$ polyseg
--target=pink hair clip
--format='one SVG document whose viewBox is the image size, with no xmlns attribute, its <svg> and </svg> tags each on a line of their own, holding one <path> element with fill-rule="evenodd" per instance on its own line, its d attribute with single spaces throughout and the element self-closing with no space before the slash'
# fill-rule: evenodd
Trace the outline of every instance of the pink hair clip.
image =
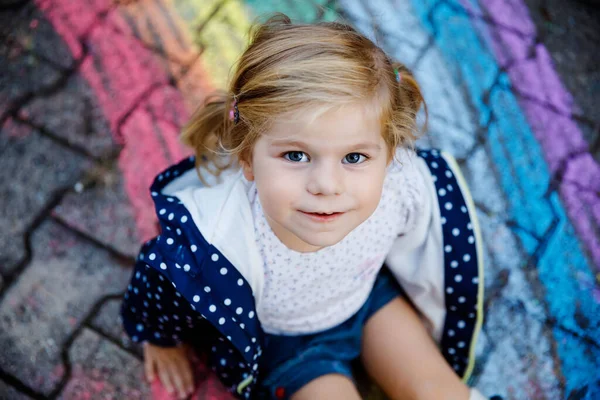
<svg viewBox="0 0 600 400">
<path fill-rule="evenodd" d="M 232 104 L 232 108 L 229 111 L 229 120 L 234 122 L 236 125 L 239 120 L 239 112 L 237 104 L 237 98 L 236 100 L 234 96 L 234 100 Z"/>
</svg>

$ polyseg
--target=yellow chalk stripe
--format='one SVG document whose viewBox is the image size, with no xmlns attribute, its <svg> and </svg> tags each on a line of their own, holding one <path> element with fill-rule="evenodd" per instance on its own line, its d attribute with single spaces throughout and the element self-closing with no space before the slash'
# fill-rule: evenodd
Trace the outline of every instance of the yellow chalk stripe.
<svg viewBox="0 0 600 400">
<path fill-rule="evenodd" d="M 178 0 L 174 2 L 177 12 L 186 14 L 181 17 L 188 22 L 188 27 L 195 43 L 204 48 L 202 58 L 205 68 L 216 88 L 227 88 L 231 68 L 238 59 L 247 44 L 247 36 L 251 23 L 248 17 L 249 12 L 241 1 L 237 0 L 219 1 L 203 1 L 201 6 L 198 1 L 186 0 Z M 190 16 L 195 13 L 195 17 Z"/>
<path fill-rule="evenodd" d="M 148 47 L 164 54 L 171 60 L 181 64 L 188 65 L 197 57 L 198 51 L 192 42 L 192 38 L 187 34 L 187 30 L 184 23 L 174 11 L 165 1 L 141 0 L 131 3 L 123 4 L 118 7 L 119 12 L 123 15 L 124 19 L 128 24 L 138 38 L 144 42 Z"/>
</svg>

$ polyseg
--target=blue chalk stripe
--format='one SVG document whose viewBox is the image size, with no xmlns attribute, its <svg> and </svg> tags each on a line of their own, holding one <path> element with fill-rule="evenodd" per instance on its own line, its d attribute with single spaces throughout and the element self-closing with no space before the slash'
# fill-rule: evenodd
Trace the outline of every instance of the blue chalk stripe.
<svg viewBox="0 0 600 400">
<path fill-rule="evenodd" d="M 489 124 L 488 135 L 488 151 L 500 174 L 500 182 L 507 197 L 510 219 L 535 236 L 516 231 L 528 255 L 539 256 L 537 264 L 538 276 L 546 291 L 545 296 L 551 318 L 556 320 L 561 328 L 553 328 L 562 373 L 566 379 L 565 397 L 579 390 L 587 390 L 586 398 L 600 398 L 600 384 L 597 371 L 600 371 L 600 352 L 597 346 L 588 344 L 576 336 L 584 336 L 600 344 L 600 307 L 592 296 L 592 288 L 584 282 L 595 282 L 591 266 L 584 253 L 555 191 L 548 197 L 545 193 L 551 178 L 541 150 L 513 93 L 503 88 L 510 87 L 510 81 L 507 75 L 501 72 L 493 54 L 485 45 L 478 34 L 487 35 L 487 32 L 478 32 L 468 17 L 460 11 L 456 3 L 431 0 L 411 0 L 413 8 L 427 31 L 434 36 L 438 47 L 453 68 L 455 74 L 463 80 L 473 105 L 479 113 L 481 126 Z M 504 83 L 487 95 L 495 80 Z"/>
</svg>

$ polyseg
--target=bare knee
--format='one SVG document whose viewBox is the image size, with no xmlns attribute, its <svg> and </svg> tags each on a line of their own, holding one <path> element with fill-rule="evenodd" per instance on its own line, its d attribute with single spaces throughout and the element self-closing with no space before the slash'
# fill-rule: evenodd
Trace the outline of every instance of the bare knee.
<svg viewBox="0 0 600 400">
<path fill-rule="evenodd" d="M 299 390 L 291 396 L 291 400 L 305 400 L 334 399 L 347 400 L 360 399 L 360 396 L 353 382 L 346 376 L 338 374 L 329 374 L 318 377 L 305 385 Z"/>
</svg>

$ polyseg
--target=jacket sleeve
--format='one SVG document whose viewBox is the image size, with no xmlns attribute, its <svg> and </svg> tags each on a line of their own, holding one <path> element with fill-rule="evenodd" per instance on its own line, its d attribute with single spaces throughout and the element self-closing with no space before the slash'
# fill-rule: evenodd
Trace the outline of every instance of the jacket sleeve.
<svg viewBox="0 0 600 400">
<path fill-rule="evenodd" d="M 124 329 L 134 342 L 147 342 L 164 347 L 172 347 L 191 338 L 191 333 L 202 320 L 201 315 L 193 310 L 189 302 L 175 289 L 173 284 L 158 271 L 147 264 L 141 258 L 153 241 L 144 246 L 135 265 L 129 285 L 123 299 L 120 311 Z"/>
<path fill-rule="evenodd" d="M 452 351 L 445 354 L 452 365 L 457 365 L 453 359 L 460 353 L 471 358 L 473 354 L 467 354 L 474 346 L 464 345 L 470 342 L 474 343 L 481 325 L 483 313 L 483 273 L 482 242 L 477 220 L 476 210 L 467 185 L 455 159 L 449 154 L 432 150 L 421 152 L 419 160 L 415 165 L 425 184 L 420 195 L 421 211 L 418 218 L 411 224 L 411 230 L 396 239 L 387 259 L 386 263 L 420 313 L 426 326 L 433 337 L 443 347 Z M 464 369 L 459 366 L 457 371 Z"/>
</svg>

